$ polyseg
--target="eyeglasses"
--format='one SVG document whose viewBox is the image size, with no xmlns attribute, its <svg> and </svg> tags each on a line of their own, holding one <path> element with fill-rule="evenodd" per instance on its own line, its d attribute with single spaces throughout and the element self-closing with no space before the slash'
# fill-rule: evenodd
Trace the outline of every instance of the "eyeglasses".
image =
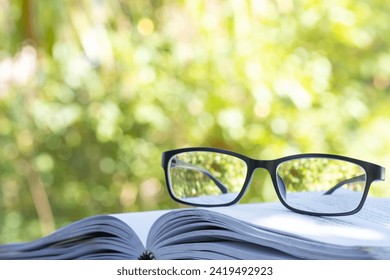
<svg viewBox="0 0 390 280">
<path fill-rule="evenodd" d="M 329 154 L 300 154 L 272 160 L 258 160 L 230 151 L 212 148 L 190 148 L 178 149 L 164 152 L 162 156 L 162 166 L 164 170 L 167 185 L 170 196 L 176 201 L 187 205 L 209 207 L 234 205 L 242 198 L 250 183 L 255 170 L 259 168 L 266 169 L 270 175 L 276 192 L 279 199 L 286 208 L 299 213 L 320 216 L 337 216 L 348 215 L 356 213 L 362 208 L 372 182 L 385 179 L 385 168 L 375 164 L 347 157 Z"/>
</svg>

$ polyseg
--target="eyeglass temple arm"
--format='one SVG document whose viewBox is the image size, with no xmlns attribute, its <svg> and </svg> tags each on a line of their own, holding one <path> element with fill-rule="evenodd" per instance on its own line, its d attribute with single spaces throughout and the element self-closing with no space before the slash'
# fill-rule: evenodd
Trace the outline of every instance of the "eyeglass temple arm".
<svg viewBox="0 0 390 280">
<path fill-rule="evenodd" d="M 211 179 L 217 186 L 223 194 L 229 193 L 228 192 L 228 188 L 216 178 L 207 170 L 205 169 L 191 164 L 177 159 L 174 159 L 173 158 L 171 167 L 174 168 L 181 168 L 193 170 L 198 171 L 202 173 Z"/>
<path fill-rule="evenodd" d="M 366 176 L 364 173 L 363 175 L 355 176 L 355 177 L 344 180 L 338 183 L 333 187 L 326 192 L 325 191 L 324 195 L 328 195 L 331 194 L 339 188 L 346 184 L 357 182 L 365 181 L 366 180 Z"/>
</svg>

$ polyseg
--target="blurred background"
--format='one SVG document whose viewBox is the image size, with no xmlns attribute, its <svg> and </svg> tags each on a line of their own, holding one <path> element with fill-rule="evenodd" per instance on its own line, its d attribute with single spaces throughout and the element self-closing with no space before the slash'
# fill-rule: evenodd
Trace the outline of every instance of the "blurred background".
<svg viewBox="0 0 390 280">
<path fill-rule="evenodd" d="M 46 235 L 70 222 L 95 214 L 175 208 L 180 207 L 169 198 L 160 164 L 161 154 L 165 150 L 190 146 L 210 146 L 228 149 L 261 159 L 271 159 L 296 153 L 313 152 L 335 153 L 365 160 L 390 167 L 390 7 L 387 1 L 343 0 L 318 1 L 314 0 L 155 0 L 108 1 L 98 0 L 39 1 L 35 0 L 0 0 L 0 243 L 27 241 Z M 266 173 L 258 171 L 244 202 L 269 201 L 275 198 L 273 187 Z M 371 195 L 390 196 L 389 182 L 372 185 Z"/>
</svg>

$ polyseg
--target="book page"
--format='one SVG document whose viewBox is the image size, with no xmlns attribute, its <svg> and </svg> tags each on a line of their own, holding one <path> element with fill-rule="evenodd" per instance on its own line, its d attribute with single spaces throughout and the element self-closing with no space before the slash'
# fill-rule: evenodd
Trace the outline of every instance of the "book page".
<svg viewBox="0 0 390 280">
<path fill-rule="evenodd" d="M 161 216 L 171 210 L 157 210 L 155 211 L 136 212 L 130 213 L 123 213 L 110 215 L 119 219 L 127 224 L 136 233 L 145 247 L 149 232 L 154 222 Z"/>
<path fill-rule="evenodd" d="M 347 216 L 335 217 L 317 217 L 295 213 L 285 208 L 279 203 L 249 204 L 243 204 L 230 207 L 217 208 L 208 210 L 219 212 L 252 224 L 261 227 L 297 235 L 314 240 L 333 244 L 349 246 L 390 246 L 390 199 L 384 198 L 368 198 L 362 210 L 356 214 Z"/>
<path fill-rule="evenodd" d="M 137 259 L 140 253 L 144 252 L 144 247 L 141 243 L 137 235 L 124 223 L 116 218 L 106 215 L 97 215 L 74 222 L 46 236 L 30 242 L 8 244 L 0 245 L 0 259 Z"/>
<path fill-rule="evenodd" d="M 114 216 L 120 219 L 130 226 L 138 235 L 147 249 L 152 250 L 158 258 L 174 258 L 174 250 L 179 251 L 178 258 L 190 258 L 189 254 L 196 258 L 215 258 L 220 259 L 239 258 L 248 259 L 261 257 L 264 250 L 273 249 L 268 252 L 267 258 L 278 258 L 284 254 L 295 258 L 318 259 L 368 259 L 372 258 L 383 259 L 390 259 L 390 199 L 378 198 L 369 198 L 361 211 L 354 215 L 338 217 L 318 217 L 300 214 L 288 210 L 279 202 L 272 203 L 240 204 L 226 207 L 204 208 L 191 208 L 171 210 L 118 214 Z M 247 248 L 252 248 L 246 255 Z M 235 254 L 239 249 L 241 254 Z"/>
</svg>

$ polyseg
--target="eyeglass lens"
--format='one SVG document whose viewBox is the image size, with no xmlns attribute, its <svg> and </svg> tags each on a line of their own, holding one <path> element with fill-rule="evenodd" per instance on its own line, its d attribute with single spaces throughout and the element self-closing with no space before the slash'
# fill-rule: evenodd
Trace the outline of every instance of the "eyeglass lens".
<svg viewBox="0 0 390 280">
<path fill-rule="evenodd" d="M 357 208 L 362 199 L 367 177 L 364 169 L 358 165 L 350 162 L 337 159 L 321 157 L 317 158 L 299 158 L 283 162 L 278 165 L 276 171 L 276 186 L 283 201 L 294 209 L 315 213 L 340 213 L 353 211 Z M 248 171 L 248 167 L 245 161 L 237 157 L 222 153 L 205 151 L 190 151 L 177 154 L 169 160 L 168 176 L 172 194 L 179 200 L 185 203 L 208 206 L 222 205 L 233 202 L 238 197 L 244 186 Z"/>
<path fill-rule="evenodd" d="M 364 169 L 358 165 L 342 160 L 326 158 L 303 158 L 284 162 L 280 164 L 277 169 L 277 186 L 281 194 L 285 194 L 283 198 L 288 205 L 299 210 L 316 213 L 343 213 L 355 210 L 359 205 L 363 197 L 367 177 Z"/>
<path fill-rule="evenodd" d="M 175 197 L 181 201 L 195 204 L 208 205 L 219 205 L 229 203 L 236 199 L 244 184 L 247 172 L 247 166 L 245 162 L 239 158 L 224 154 L 212 152 L 188 152 L 177 154 L 170 160 L 169 167 L 169 178 L 172 192 Z"/>
</svg>

